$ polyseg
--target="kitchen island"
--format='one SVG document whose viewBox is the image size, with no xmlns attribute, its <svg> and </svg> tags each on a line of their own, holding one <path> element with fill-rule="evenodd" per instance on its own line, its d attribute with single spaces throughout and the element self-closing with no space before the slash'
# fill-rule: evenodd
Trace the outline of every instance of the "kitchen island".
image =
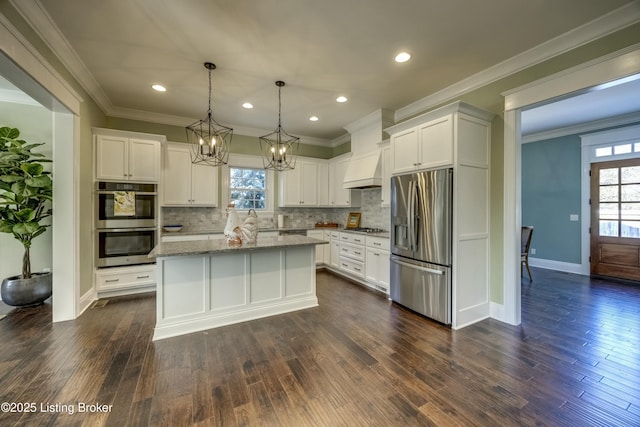
<svg viewBox="0 0 640 427">
<path fill-rule="evenodd" d="M 238 246 L 230 245 L 224 240 L 207 240 L 159 243 L 148 256 L 156 259 L 157 294 L 156 298 L 157 316 L 153 339 L 157 340 L 259 318 L 317 306 L 315 271 L 315 249 L 317 244 L 324 244 L 328 242 L 297 235 L 262 237 L 258 236 L 257 242 Z"/>
</svg>

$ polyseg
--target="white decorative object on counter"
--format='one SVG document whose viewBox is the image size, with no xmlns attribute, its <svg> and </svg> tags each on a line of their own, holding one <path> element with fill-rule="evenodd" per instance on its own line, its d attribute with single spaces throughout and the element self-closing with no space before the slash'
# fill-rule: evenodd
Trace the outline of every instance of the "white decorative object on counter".
<svg viewBox="0 0 640 427">
<path fill-rule="evenodd" d="M 227 206 L 227 222 L 224 230 L 224 234 L 228 243 L 233 244 L 242 245 L 242 233 L 241 229 L 242 223 L 237 212 L 235 211 L 233 203 Z"/>
<path fill-rule="evenodd" d="M 254 243 L 257 241 L 258 229 L 258 218 L 255 209 L 249 209 L 248 213 L 248 217 L 245 219 L 241 228 L 242 240 L 248 243 Z"/>
</svg>

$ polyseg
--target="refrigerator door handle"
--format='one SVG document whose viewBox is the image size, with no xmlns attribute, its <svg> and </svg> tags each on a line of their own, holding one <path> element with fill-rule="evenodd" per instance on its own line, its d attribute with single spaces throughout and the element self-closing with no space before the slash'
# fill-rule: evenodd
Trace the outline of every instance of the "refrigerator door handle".
<svg viewBox="0 0 640 427">
<path fill-rule="evenodd" d="M 409 198 L 410 202 L 410 206 L 409 210 L 410 214 L 410 236 L 411 248 L 410 248 L 414 253 L 417 249 L 417 239 L 415 226 L 416 216 L 416 203 L 417 181 L 410 181 L 410 196 Z"/>
<path fill-rule="evenodd" d="M 412 196 L 413 192 L 413 188 L 414 182 L 410 180 L 408 186 L 407 209 L 407 226 L 408 238 L 409 242 L 408 249 L 413 252 L 413 229 L 412 225 L 413 217 L 412 213 L 413 200 Z"/>
<path fill-rule="evenodd" d="M 445 271 L 437 270 L 412 264 L 397 260 L 392 258 L 391 262 L 407 267 L 415 269 L 421 271 L 437 275 L 443 275 Z"/>
</svg>

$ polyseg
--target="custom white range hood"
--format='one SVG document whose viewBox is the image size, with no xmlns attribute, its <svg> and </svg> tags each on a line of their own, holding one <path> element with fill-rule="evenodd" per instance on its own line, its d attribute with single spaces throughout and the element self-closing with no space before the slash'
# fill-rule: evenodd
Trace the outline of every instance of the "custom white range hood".
<svg viewBox="0 0 640 427">
<path fill-rule="evenodd" d="M 352 155 L 347 166 L 344 183 L 344 188 L 354 189 L 361 188 L 378 187 L 382 185 L 381 155 L 381 150 L 379 145 L 384 139 L 383 129 L 393 124 L 393 112 L 388 110 L 380 109 L 369 115 L 345 127 L 345 128 L 351 135 L 351 149 Z"/>
</svg>

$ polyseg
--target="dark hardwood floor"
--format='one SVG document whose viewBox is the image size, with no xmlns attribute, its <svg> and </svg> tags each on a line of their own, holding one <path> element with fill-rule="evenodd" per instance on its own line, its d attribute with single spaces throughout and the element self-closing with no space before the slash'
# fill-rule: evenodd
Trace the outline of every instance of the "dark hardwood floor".
<svg viewBox="0 0 640 427">
<path fill-rule="evenodd" d="M 317 274 L 320 307 L 151 343 L 155 314 L 154 294 L 109 299 L 103 307 L 91 308 L 75 321 L 52 324 L 50 306 L 12 310 L 0 323 L 0 401 L 14 404 L 0 413 L 0 425 L 143 426 L 233 425 L 297 426 L 474 426 L 546 425 L 555 426 L 640 426 L 640 287 L 533 268 L 534 283 L 523 279 L 522 325 L 513 327 L 490 319 L 455 332 L 389 302 L 384 298 L 323 271 Z M 80 403 L 108 406 L 82 408 Z"/>
</svg>

